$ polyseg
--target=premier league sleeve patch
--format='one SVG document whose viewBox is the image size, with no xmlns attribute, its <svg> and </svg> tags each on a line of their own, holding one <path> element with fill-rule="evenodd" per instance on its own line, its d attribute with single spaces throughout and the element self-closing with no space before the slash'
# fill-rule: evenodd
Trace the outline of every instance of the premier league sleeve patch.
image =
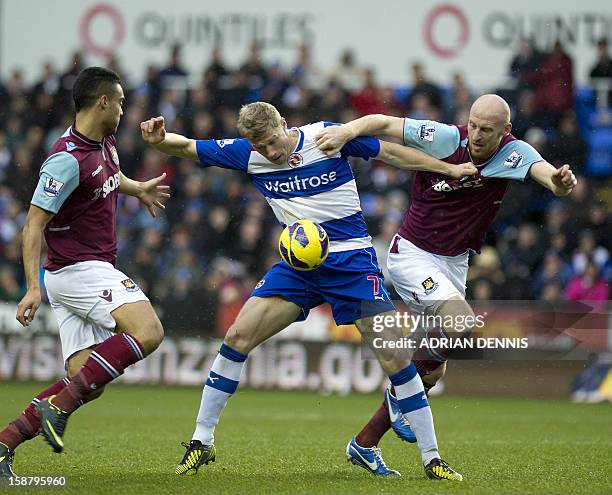
<svg viewBox="0 0 612 495">
<path fill-rule="evenodd" d="M 221 148 L 223 148 L 227 145 L 230 145 L 234 143 L 235 139 L 222 139 L 220 140 L 216 140 L 217 145 Z"/>
<path fill-rule="evenodd" d="M 59 181 L 51 177 L 46 177 L 44 185 L 43 190 L 46 195 L 50 197 L 58 197 L 61 190 L 64 185 L 64 182 Z"/>
<path fill-rule="evenodd" d="M 80 177 L 79 163 L 76 158 L 69 153 L 62 151 L 50 156 L 43 164 L 41 168 L 37 184 L 30 203 L 48 212 L 57 213 L 66 200 L 79 185 Z"/>
<path fill-rule="evenodd" d="M 512 168 L 516 168 L 520 167 L 523 163 L 524 162 L 524 158 L 522 154 L 518 153 L 517 151 L 513 151 L 504 161 L 504 166 Z"/>
<path fill-rule="evenodd" d="M 418 138 L 423 141 L 434 142 L 436 129 L 434 126 L 425 124 L 419 128 L 418 134 Z"/>
<path fill-rule="evenodd" d="M 532 146 L 525 142 L 520 140 L 514 140 L 509 142 L 498 152 L 489 161 L 481 170 L 481 176 L 486 177 L 524 181 L 528 175 L 531 165 L 544 159 Z"/>
<path fill-rule="evenodd" d="M 404 121 L 403 140 L 405 145 L 419 149 L 436 158 L 441 159 L 448 157 L 456 151 L 460 144 L 460 135 L 458 127 L 444 124 L 430 120 L 418 120 L 405 117 Z"/>
</svg>

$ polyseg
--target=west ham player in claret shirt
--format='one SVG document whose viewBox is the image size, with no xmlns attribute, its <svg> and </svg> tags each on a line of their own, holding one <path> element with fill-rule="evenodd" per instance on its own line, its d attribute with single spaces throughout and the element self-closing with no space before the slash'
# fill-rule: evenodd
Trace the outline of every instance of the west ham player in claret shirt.
<svg viewBox="0 0 612 495">
<path fill-rule="evenodd" d="M 415 314 L 442 316 L 441 321 L 468 321 L 465 316 L 475 316 L 465 297 L 469 250 L 479 252 L 511 180 L 523 181 L 530 177 L 558 196 L 568 195 L 578 182 L 567 164 L 558 169 L 543 159 L 537 151 L 527 143 L 516 139 L 511 133 L 510 110 L 507 102 L 497 95 L 487 94 L 478 98 L 471 108 L 467 125 L 448 125 L 433 121 L 425 121 L 381 115 L 369 115 L 343 125 L 324 129 L 317 136 L 317 144 L 329 155 L 336 153 L 347 141 L 361 135 L 388 135 L 401 138 L 406 146 L 416 148 L 451 164 L 460 164 L 470 161 L 476 165 L 478 173 L 469 178 L 452 180 L 435 173 L 415 171 L 410 205 L 398 234 L 393 238 L 388 255 L 388 268 L 395 289 Z M 401 414 L 392 389 L 387 389 L 383 404 L 355 439 L 360 446 L 374 448 L 391 427 L 401 439 L 414 443 L 415 436 Z M 421 348 L 412 357 L 427 391 L 443 376 L 450 350 Z M 466 337 L 473 329 L 466 325 L 462 332 L 451 326 L 427 330 L 428 337 Z"/>
<path fill-rule="evenodd" d="M 169 186 L 162 185 L 164 175 L 143 183 L 132 180 L 121 174 L 114 136 L 123 113 L 124 94 L 117 74 L 101 67 L 88 67 L 80 73 L 74 83 L 73 96 L 76 112 L 75 122 L 56 142 L 40 170 L 40 176 L 23 229 L 23 260 L 28 291 L 18 306 L 16 318 L 25 327 L 31 323 L 41 302 L 40 273 L 40 254 L 43 231 L 48 248 L 44 279 L 49 301 L 57 319 L 67 375 L 38 394 L 18 417 L 0 432 L 0 477 L 13 477 L 12 464 L 15 447 L 41 433 L 56 453 L 64 448 L 63 436 L 69 415 L 83 404 L 100 396 L 105 385 L 122 374 L 125 368 L 139 361 L 156 349 L 163 339 L 163 328 L 147 297 L 129 277 L 115 268 L 117 245 L 115 224 L 118 193 L 136 196 L 155 217 L 155 208 L 163 208 L 161 201 L 168 196 Z"/>
</svg>

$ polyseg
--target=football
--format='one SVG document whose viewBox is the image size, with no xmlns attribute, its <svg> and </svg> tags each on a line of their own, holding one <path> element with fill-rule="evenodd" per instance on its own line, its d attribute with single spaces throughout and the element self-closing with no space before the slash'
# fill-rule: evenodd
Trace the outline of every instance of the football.
<svg viewBox="0 0 612 495">
<path fill-rule="evenodd" d="M 321 226 L 309 220 L 300 220 L 284 228 L 279 240 L 279 251 L 282 259 L 288 264 L 294 268 L 301 271 L 306 271 L 315 269 L 323 263 L 328 255 L 329 251 L 329 239 L 327 233 Z"/>
</svg>

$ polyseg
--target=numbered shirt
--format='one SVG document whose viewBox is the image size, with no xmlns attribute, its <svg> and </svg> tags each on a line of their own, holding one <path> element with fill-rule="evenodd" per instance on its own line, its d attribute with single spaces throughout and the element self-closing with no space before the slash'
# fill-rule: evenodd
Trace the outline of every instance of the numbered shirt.
<svg viewBox="0 0 612 495">
<path fill-rule="evenodd" d="M 422 249 L 439 255 L 456 256 L 470 249 L 478 252 L 500 206 L 510 180 L 524 181 L 532 164 L 542 160 L 538 152 L 526 142 L 518 140 L 511 134 L 503 138 L 497 152 L 484 163 L 476 164 L 478 171 L 476 175 L 458 180 L 439 174 L 424 172 L 415 172 L 412 190 L 411 204 L 400 229 L 400 235 Z M 472 161 L 468 149 L 468 139 L 467 126 L 448 125 L 432 121 L 404 119 L 404 144 L 421 150 L 448 163 L 459 164 Z"/>
<path fill-rule="evenodd" d="M 381 150 L 378 139 L 367 137 L 358 138 L 349 142 L 334 157 L 327 157 L 316 145 L 314 137 L 318 132 L 332 123 L 319 122 L 294 129 L 299 133 L 298 143 L 285 164 L 277 166 L 255 150 L 247 139 L 197 140 L 197 150 L 200 161 L 204 166 L 215 166 L 242 171 L 247 174 L 254 185 L 265 197 L 281 225 L 288 225 L 298 220 L 308 219 L 318 223 L 326 230 L 330 239 L 330 251 L 335 252 L 370 247 L 371 241 L 361 209 L 355 181 L 348 157 L 352 156 L 366 159 L 377 156 Z"/>
<path fill-rule="evenodd" d="M 119 160 L 114 136 L 108 136 L 101 142 L 91 141 L 71 126 L 56 142 L 40 170 L 39 181 L 31 202 L 34 205 L 55 214 L 47 226 L 44 233 L 48 251 L 45 269 L 53 271 L 80 261 L 95 260 L 105 261 L 116 264 L 117 249 L 115 219 L 120 178 Z"/>
</svg>

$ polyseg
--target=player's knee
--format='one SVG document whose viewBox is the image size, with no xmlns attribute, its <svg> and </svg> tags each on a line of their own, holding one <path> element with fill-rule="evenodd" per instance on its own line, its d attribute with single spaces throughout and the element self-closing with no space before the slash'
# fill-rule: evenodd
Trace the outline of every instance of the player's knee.
<svg viewBox="0 0 612 495">
<path fill-rule="evenodd" d="M 398 357 L 392 359 L 383 361 L 384 360 L 380 360 L 381 366 L 387 375 L 390 376 L 395 374 L 403 370 L 409 365 L 410 361 L 406 358 L 396 358 Z"/>
<path fill-rule="evenodd" d="M 66 369 L 68 377 L 70 379 L 75 376 L 79 372 L 81 368 L 84 363 L 77 363 L 72 360 L 68 360 L 68 365 Z"/>
<path fill-rule="evenodd" d="M 250 336 L 252 332 L 246 331 L 248 330 L 236 321 L 229 329 L 224 339 L 224 344 L 241 353 L 246 354 L 252 350 L 253 345 Z"/>
<path fill-rule="evenodd" d="M 66 370 L 68 378 L 71 379 L 78 374 L 83 366 L 89 358 L 93 348 L 89 348 L 87 349 L 83 349 L 74 353 L 68 358 L 66 366 Z"/>
<path fill-rule="evenodd" d="M 163 340 L 164 336 L 164 332 L 163 327 L 159 319 L 155 318 L 150 321 L 145 322 L 139 327 L 128 333 L 138 340 L 146 355 L 150 354 L 157 349 Z"/>
<path fill-rule="evenodd" d="M 433 386 L 445 375 L 447 362 L 443 362 L 437 367 L 431 371 L 426 374 L 422 375 L 420 373 L 423 383 L 428 385 Z M 416 369 L 419 369 L 418 365 Z"/>
<path fill-rule="evenodd" d="M 455 319 L 454 330 L 462 337 L 467 337 L 473 332 L 475 325 L 475 315 L 471 307 L 466 303 L 463 310 Z"/>
<path fill-rule="evenodd" d="M 444 323 L 444 330 L 452 337 L 468 337 L 472 332 L 475 326 L 476 321 L 476 317 L 470 305 L 463 299 L 451 299 L 443 303 L 437 311 L 437 316 L 441 316 Z"/>
</svg>

